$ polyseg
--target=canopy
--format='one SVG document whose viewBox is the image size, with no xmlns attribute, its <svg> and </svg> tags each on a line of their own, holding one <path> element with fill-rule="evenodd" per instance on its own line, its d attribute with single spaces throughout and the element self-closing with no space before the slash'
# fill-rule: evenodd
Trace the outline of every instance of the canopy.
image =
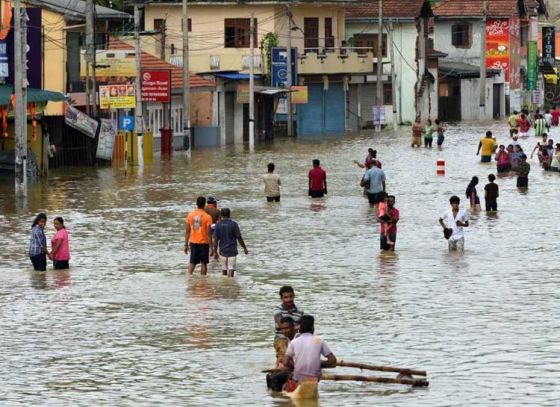
<svg viewBox="0 0 560 407">
<path fill-rule="evenodd" d="M 64 101 L 68 99 L 63 93 L 31 88 L 27 88 L 27 103 L 45 103 L 49 101 Z M 14 87 L 10 84 L 0 85 L 0 106 L 5 106 L 10 105 L 11 101 L 11 96 L 14 92 Z"/>
</svg>

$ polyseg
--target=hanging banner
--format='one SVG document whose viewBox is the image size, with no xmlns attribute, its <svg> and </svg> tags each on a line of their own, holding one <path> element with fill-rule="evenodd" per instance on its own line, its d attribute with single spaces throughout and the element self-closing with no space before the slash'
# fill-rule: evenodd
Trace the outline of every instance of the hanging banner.
<svg viewBox="0 0 560 407">
<path fill-rule="evenodd" d="M 121 77 L 136 77 L 136 71 L 135 50 L 96 50 L 96 78 Z M 85 51 L 81 51 L 80 60 L 80 73 L 81 77 L 86 77 L 86 64 Z"/>
<path fill-rule="evenodd" d="M 114 84 L 114 85 L 99 86 L 99 95 L 100 109 L 132 109 L 136 107 L 135 87 L 134 85 L 128 84 L 118 85 Z"/>
<path fill-rule="evenodd" d="M 95 138 L 98 126 L 98 122 L 79 110 L 73 107 L 68 105 L 66 108 L 65 117 L 65 123 L 69 126 L 81 132 L 91 138 Z"/>
<path fill-rule="evenodd" d="M 555 60 L 555 27 L 542 27 L 542 61 L 545 63 L 554 64 Z"/>
<path fill-rule="evenodd" d="M 503 70 L 505 75 L 505 81 L 510 82 L 510 25 L 508 19 L 488 19 L 486 23 L 486 68 Z"/>
<path fill-rule="evenodd" d="M 9 76 L 9 60 L 8 56 L 7 43 L 4 41 L 0 41 L 0 76 L 1 78 L 5 78 Z"/>
<path fill-rule="evenodd" d="M 107 119 L 100 119 L 100 128 L 98 144 L 96 156 L 97 158 L 107 160 L 112 160 L 114 144 L 114 141 L 117 133 L 117 129 L 116 124 L 113 120 Z"/>
<path fill-rule="evenodd" d="M 142 101 L 153 102 L 170 103 L 171 97 L 171 70 L 148 70 L 146 71 L 142 71 L 141 78 L 142 78 L 141 87 Z"/>
<path fill-rule="evenodd" d="M 527 90 L 536 90 L 537 86 L 537 41 L 529 41 L 528 44 L 527 67 Z"/>
<path fill-rule="evenodd" d="M 30 87 L 42 89 L 43 85 L 42 81 L 43 77 L 43 45 L 46 41 L 43 41 L 43 32 L 41 28 L 43 24 L 41 8 L 25 8 L 27 15 L 27 51 L 26 55 L 27 75 L 27 79 Z M 14 52 L 15 30 L 11 29 L 6 39 L 8 54 L 8 60 L 13 62 L 9 66 L 9 76 L 5 83 L 14 83 L 15 74 L 14 71 L 14 65 L 15 57 Z M 5 2 L 11 7 L 14 2 Z M 49 62 L 45 60 L 45 65 Z"/>
<path fill-rule="evenodd" d="M 509 76 L 510 90 L 519 89 L 521 88 L 521 54 L 520 31 L 520 21 L 519 17 L 512 17 L 510 20 L 510 59 Z"/>
</svg>

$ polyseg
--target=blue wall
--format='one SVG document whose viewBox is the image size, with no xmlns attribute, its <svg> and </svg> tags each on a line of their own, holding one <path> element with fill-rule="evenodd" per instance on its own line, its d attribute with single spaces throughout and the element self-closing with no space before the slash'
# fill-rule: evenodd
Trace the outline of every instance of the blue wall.
<svg viewBox="0 0 560 407">
<path fill-rule="evenodd" d="M 308 84 L 308 104 L 297 105 L 298 135 L 300 136 L 324 134 L 343 134 L 345 130 L 345 95 L 342 83 L 334 83 L 330 82 L 328 90 L 323 90 L 323 84 Z"/>
</svg>

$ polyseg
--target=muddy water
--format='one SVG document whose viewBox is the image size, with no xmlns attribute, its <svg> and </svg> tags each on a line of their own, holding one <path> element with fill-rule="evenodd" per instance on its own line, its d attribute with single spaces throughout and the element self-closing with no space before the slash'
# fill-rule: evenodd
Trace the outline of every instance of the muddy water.
<svg viewBox="0 0 560 407">
<path fill-rule="evenodd" d="M 286 399 L 268 394 L 260 370 L 274 363 L 272 307 L 278 302 L 277 289 L 289 283 L 296 289 L 297 303 L 316 318 L 316 331 L 341 359 L 418 368 L 429 371 L 430 389 L 371 384 L 322 382 L 319 406 L 347 406 L 559 405 L 560 314 L 557 204 L 560 198 L 560 174 L 544 173 L 533 159 L 529 191 L 520 194 L 513 176 L 500 177 L 499 214 L 473 213 L 464 256 L 450 255 L 437 222 L 452 193 L 462 197 L 471 176 L 478 175 L 482 184 L 496 166 L 479 163 L 475 155 L 478 139 L 485 129 L 466 126 L 449 129 L 443 152 L 409 149 L 409 129 L 374 137 L 370 134 L 304 141 L 283 140 L 248 151 L 244 146 L 195 152 L 190 162 L 177 153 L 172 161 L 134 169 L 128 173 L 112 168 L 53 171 L 47 181 L 31 185 L 28 199 L 14 201 L 12 180 L 0 181 L 0 341 L 2 345 L 0 405 L 240 405 L 277 406 L 290 405 Z M 183 241 L 183 218 L 199 194 L 216 196 L 240 224 L 251 255 L 238 258 L 238 278 L 222 279 L 217 264 L 211 264 L 209 277 L 187 277 Z M 387 175 L 388 191 L 396 195 L 401 216 L 396 254 L 379 254 L 378 228 L 358 186 L 361 172 L 351 161 L 364 158 L 368 146 L 377 149 Z M 52 216 L 64 216 L 71 236 L 72 267 L 69 272 L 32 273 L 26 253 L 33 214 L 45 210 L 50 217 L 46 235 L 53 236 Z M 307 196 L 306 174 L 312 158 L 320 158 L 328 173 L 329 196 L 312 202 Z M 278 205 L 264 202 L 261 177 L 268 161 L 274 161 L 282 178 L 282 202 Z M 492 127 L 500 142 L 507 142 L 507 128 L 497 124 Z M 436 177 L 436 159 L 446 159 L 446 177 Z M 536 141 L 532 138 L 522 142 L 530 152 Z M 552 136 L 560 141 L 560 129 L 554 129 Z"/>
</svg>

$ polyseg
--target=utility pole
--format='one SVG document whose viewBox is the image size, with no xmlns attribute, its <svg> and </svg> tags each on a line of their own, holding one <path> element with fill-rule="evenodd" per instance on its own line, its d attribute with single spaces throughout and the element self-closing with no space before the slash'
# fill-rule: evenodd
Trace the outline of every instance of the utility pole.
<svg viewBox="0 0 560 407">
<path fill-rule="evenodd" d="M 488 10 L 488 1 L 484 0 L 483 3 L 482 30 L 481 28 L 481 45 L 480 68 L 479 93 L 479 121 L 484 120 L 486 115 L 486 48 L 486 25 Z"/>
<path fill-rule="evenodd" d="M 15 185 L 16 195 L 23 196 L 27 196 L 27 113 L 26 109 L 27 101 L 27 72 L 26 63 L 27 37 L 26 33 L 27 27 L 27 13 L 21 8 L 21 0 L 14 0 L 14 54 L 15 60 L 14 77 L 15 83 L 14 83 L 16 103 L 15 118 Z"/>
<path fill-rule="evenodd" d="M 189 64 L 188 57 L 189 59 L 188 28 L 188 7 L 187 0 L 182 0 L 183 28 L 183 126 L 184 136 L 183 145 L 187 152 L 187 156 L 191 156 L 191 142 L 190 131 L 191 127 L 190 116 L 190 81 Z"/>
<path fill-rule="evenodd" d="M 133 140 L 132 145 L 136 144 L 139 147 L 136 149 L 138 156 L 138 162 L 142 164 L 143 158 L 141 147 L 142 147 L 143 125 L 143 113 L 141 93 L 141 55 L 140 32 L 140 8 L 138 2 L 135 2 L 134 9 L 134 21 L 135 43 L 136 80 L 136 95 L 135 118 L 135 130 L 137 138 Z M 131 160 L 135 160 L 133 156 Z"/>
<path fill-rule="evenodd" d="M 393 24 L 392 20 L 389 27 L 388 46 L 390 51 L 391 67 L 391 77 L 392 105 L 393 129 L 395 130 L 397 127 L 399 122 L 398 117 L 398 112 L 401 107 L 397 105 L 396 94 L 396 78 L 394 60 L 393 32 Z"/>
<path fill-rule="evenodd" d="M 250 25 L 250 66 L 249 89 L 249 142 L 250 148 L 253 148 L 255 143 L 255 134 L 254 107 L 254 36 L 255 32 L 254 21 L 254 12 L 251 12 Z"/>
<path fill-rule="evenodd" d="M 292 59 L 291 48 L 292 16 L 289 4 L 286 4 L 286 9 L 288 33 L 287 42 L 287 90 L 288 88 L 287 97 L 287 133 L 288 137 L 293 137 L 293 125 L 292 102 L 292 96 L 291 92 L 292 82 Z"/>
<path fill-rule="evenodd" d="M 383 82 L 382 78 L 383 72 L 383 58 L 382 54 L 383 28 L 383 0 L 379 0 L 378 33 L 378 38 L 377 55 L 376 62 L 377 60 L 376 89 L 376 102 L 377 106 L 383 106 Z M 381 124 L 375 124 L 375 132 L 381 132 Z"/>
<path fill-rule="evenodd" d="M 94 27 L 93 29 L 94 21 L 94 0 L 86 0 L 86 56 L 85 60 L 86 66 L 86 112 L 89 116 L 92 112 L 92 103 L 95 104 L 95 96 L 92 99 L 92 84 L 90 76 L 90 69 L 93 65 L 93 59 Z M 95 95 L 95 89 L 93 87 L 93 95 Z"/>
</svg>

